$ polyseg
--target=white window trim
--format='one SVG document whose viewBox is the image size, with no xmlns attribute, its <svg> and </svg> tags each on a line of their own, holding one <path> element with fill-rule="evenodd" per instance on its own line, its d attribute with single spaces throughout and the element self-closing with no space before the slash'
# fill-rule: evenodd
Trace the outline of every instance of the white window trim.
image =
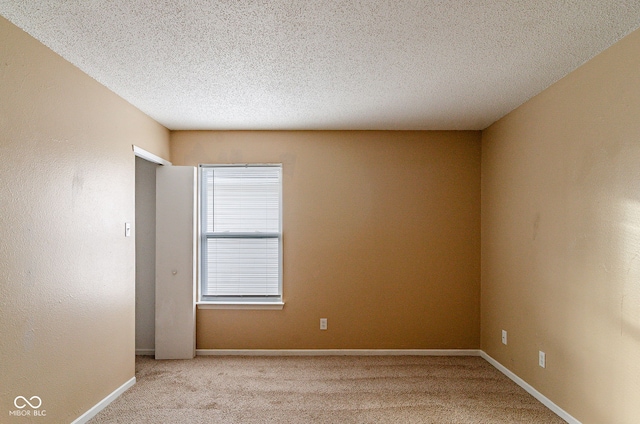
<svg viewBox="0 0 640 424">
<path fill-rule="evenodd" d="M 198 309 L 223 309 L 228 310 L 232 309 L 239 310 L 282 310 L 285 304 L 283 301 L 275 302 L 242 302 L 220 301 L 216 302 L 208 301 L 199 301 L 197 304 Z"/>
<path fill-rule="evenodd" d="M 197 245 L 198 249 L 197 286 L 197 299 L 196 304 L 198 309 L 210 309 L 263 310 L 282 310 L 285 304 L 283 293 L 283 232 L 282 209 L 282 179 L 280 183 L 280 226 L 279 249 L 279 297 L 262 300 L 256 300 L 256 298 L 249 298 L 245 300 L 238 298 L 214 300 L 208 299 L 202 301 L 202 287 L 203 283 L 202 278 L 202 217 L 204 206 L 202 203 L 202 193 L 204 189 L 202 181 L 202 174 L 201 169 L 207 167 L 239 167 L 243 166 L 250 167 L 269 166 L 280 167 L 282 176 L 282 164 L 266 163 L 245 163 L 243 164 L 199 164 L 198 169 L 198 241 Z"/>
</svg>

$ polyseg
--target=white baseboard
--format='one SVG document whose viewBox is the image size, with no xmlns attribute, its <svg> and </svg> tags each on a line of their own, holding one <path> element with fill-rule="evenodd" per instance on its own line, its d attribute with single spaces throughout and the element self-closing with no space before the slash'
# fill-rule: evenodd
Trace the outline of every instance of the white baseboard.
<svg viewBox="0 0 640 424">
<path fill-rule="evenodd" d="M 482 351 L 475 349 L 235 349 L 196 349 L 196 356 L 395 356 L 407 356 L 411 355 L 416 356 L 480 356 Z"/>
<path fill-rule="evenodd" d="M 155 354 L 155 349 L 135 349 L 135 355 L 152 356 L 156 355 Z"/>
<path fill-rule="evenodd" d="M 73 424 L 83 424 L 87 422 L 103 409 L 136 383 L 136 379 L 137 378 L 133 377 L 121 386 L 98 403 L 78 418 L 71 423 Z"/>
<path fill-rule="evenodd" d="M 497 361 L 483 351 L 482 350 L 480 356 L 492 365 L 517 384 L 561 418 L 568 422 L 570 424 L 581 424 L 581 422 L 572 416 L 539 392 L 533 387 Z"/>
</svg>

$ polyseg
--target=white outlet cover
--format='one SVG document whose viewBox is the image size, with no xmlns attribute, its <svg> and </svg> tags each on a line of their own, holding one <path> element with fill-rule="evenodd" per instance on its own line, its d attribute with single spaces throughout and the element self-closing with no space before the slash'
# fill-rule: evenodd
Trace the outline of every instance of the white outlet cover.
<svg viewBox="0 0 640 424">
<path fill-rule="evenodd" d="M 502 343 L 505 345 L 507 345 L 507 332 L 506 330 L 502 330 Z"/>
<path fill-rule="evenodd" d="M 327 328 L 327 319 L 325 318 L 321 318 L 320 321 L 320 329 L 322 330 L 326 330 Z"/>
<path fill-rule="evenodd" d="M 546 368 L 546 356 L 545 352 L 541 351 L 539 351 L 539 366 L 543 368 Z"/>
</svg>

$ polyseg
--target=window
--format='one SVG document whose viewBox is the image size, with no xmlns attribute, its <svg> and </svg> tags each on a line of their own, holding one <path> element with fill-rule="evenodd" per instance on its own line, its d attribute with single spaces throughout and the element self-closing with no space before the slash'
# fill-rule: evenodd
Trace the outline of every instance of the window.
<svg viewBox="0 0 640 424">
<path fill-rule="evenodd" d="M 201 270 L 200 302 L 234 305 L 282 304 L 282 274 L 281 187 L 281 165 L 200 165 L 201 196 Z"/>
</svg>

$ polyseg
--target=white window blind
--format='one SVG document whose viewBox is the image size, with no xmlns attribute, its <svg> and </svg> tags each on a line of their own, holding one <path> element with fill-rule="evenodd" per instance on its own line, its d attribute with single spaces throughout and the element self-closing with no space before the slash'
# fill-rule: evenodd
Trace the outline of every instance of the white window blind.
<svg viewBox="0 0 640 424">
<path fill-rule="evenodd" d="M 202 252 L 201 289 L 201 300 L 258 299 L 281 299 L 281 165 L 259 166 L 202 166 L 201 168 L 201 185 L 202 227 L 201 248 Z"/>
</svg>

